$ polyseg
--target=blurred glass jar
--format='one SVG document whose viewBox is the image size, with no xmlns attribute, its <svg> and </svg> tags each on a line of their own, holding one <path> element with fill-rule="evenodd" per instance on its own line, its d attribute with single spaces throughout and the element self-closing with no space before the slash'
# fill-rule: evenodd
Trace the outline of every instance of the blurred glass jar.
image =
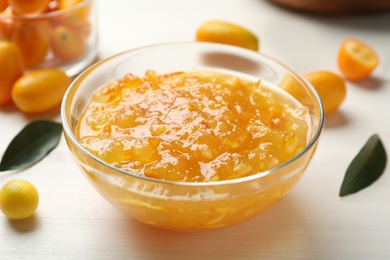
<svg viewBox="0 0 390 260">
<path fill-rule="evenodd" d="M 93 0 L 84 0 L 73 6 L 63 9 L 58 9 L 58 6 L 48 6 L 48 10 L 42 13 L 19 15 L 14 15 L 9 7 L 4 11 L 0 13 L 0 40 L 12 41 L 19 47 L 23 58 L 25 69 L 30 70 L 40 68 L 58 68 L 64 71 L 70 76 L 75 76 L 88 66 L 96 59 L 97 53 L 98 35 L 96 17 L 96 13 Z"/>
</svg>

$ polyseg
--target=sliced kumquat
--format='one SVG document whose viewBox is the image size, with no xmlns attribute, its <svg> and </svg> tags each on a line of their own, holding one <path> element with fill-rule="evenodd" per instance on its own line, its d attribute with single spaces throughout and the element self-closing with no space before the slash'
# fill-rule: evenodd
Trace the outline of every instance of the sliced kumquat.
<svg viewBox="0 0 390 260">
<path fill-rule="evenodd" d="M 378 54 L 369 46 L 365 43 L 359 40 L 352 38 L 347 38 L 342 44 L 339 51 L 338 58 L 338 66 L 340 71 L 347 79 L 352 80 L 359 80 L 367 78 L 378 65 L 380 60 Z"/>
</svg>

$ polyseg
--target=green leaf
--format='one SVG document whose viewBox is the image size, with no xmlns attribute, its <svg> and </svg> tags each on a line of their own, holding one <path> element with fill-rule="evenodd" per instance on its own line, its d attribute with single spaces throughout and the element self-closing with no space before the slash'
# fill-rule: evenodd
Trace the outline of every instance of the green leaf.
<svg viewBox="0 0 390 260">
<path fill-rule="evenodd" d="M 29 167 L 43 159 L 46 156 L 57 146 L 60 140 L 62 132 L 62 124 L 46 120 L 37 120 L 29 123 L 16 135 L 7 148 L 0 164 L 0 171 L 20 169 Z"/>
<path fill-rule="evenodd" d="M 377 180 L 382 174 L 384 170 L 386 165 L 387 159 L 386 153 L 383 145 L 378 135 L 374 134 L 367 142 L 352 161 L 347 170 L 342 184 L 340 190 L 339 195 L 340 197 L 355 193 L 369 186 Z"/>
</svg>

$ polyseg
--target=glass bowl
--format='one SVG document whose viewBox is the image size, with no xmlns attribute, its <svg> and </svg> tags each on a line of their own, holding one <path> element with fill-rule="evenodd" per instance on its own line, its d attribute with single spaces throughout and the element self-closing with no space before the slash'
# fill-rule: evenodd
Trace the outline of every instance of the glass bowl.
<svg viewBox="0 0 390 260">
<path fill-rule="evenodd" d="M 61 110 L 65 137 L 70 150 L 85 176 L 101 195 L 111 203 L 131 217 L 149 225 L 172 230 L 188 231 L 195 230 L 205 230 L 230 226 L 247 220 L 265 211 L 286 195 L 297 183 L 305 171 L 315 151 L 324 123 L 323 109 L 319 96 L 311 85 L 289 69 L 273 59 L 262 54 L 241 48 L 227 45 L 195 42 L 185 42 L 183 43 L 169 43 L 144 47 L 121 53 L 93 65 L 78 76 L 69 88 L 64 97 Z M 194 69 L 221 70 L 242 73 L 249 76 L 260 78 L 276 86 L 284 87 L 292 84 L 299 89 L 299 99 L 307 108 L 310 114 L 310 128 L 307 145 L 299 154 L 287 162 L 267 171 L 236 179 L 211 182 L 176 182 L 144 177 L 118 169 L 91 154 L 80 144 L 75 134 L 75 128 L 82 112 L 95 90 L 111 80 L 121 78 L 129 72 L 142 77 L 147 70 L 154 70 L 158 73 L 192 70 Z"/>
<path fill-rule="evenodd" d="M 79 73 L 94 62 L 97 56 L 98 33 L 97 28 L 95 5 L 94 0 L 84 0 L 79 3 L 66 9 L 58 10 L 53 5 L 53 10 L 48 9 L 46 12 L 34 14 L 17 15 L 13 14 L 9 8 L 0 13 L 0 40 L 4 40 L 14 42 L 19 48 L 21 52 L 26 70 L 42 68 L 57 68 L 62 70 L 72 77 Z"/>
</svg>

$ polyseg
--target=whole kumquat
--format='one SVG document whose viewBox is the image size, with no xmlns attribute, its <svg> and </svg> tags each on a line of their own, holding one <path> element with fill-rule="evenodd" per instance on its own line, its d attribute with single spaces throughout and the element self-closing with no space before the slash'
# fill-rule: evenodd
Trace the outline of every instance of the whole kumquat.
<svg viewBox="0 0 390 260">
<path fill-rule="evenodd" d="M 16 81 L 12 89 L 12 99 L 17 108 L 26 113 L 39 113 L 47 111 L 57 106 L 61 103 L 63 96 L 71 82 L 71 78 L 67 76 L 64 72 L 58 69 L 37 69 L 29 72 L 25 74 Z"/>
<path fill-rule="evenodd" d="M 253 33 L 246 29 L 238 25 L 229 22 L 216 20 L 210 20 L 212 21 L 207 21 L 200 25 L 196 33 L 196 41 L 219 43 L 233 45 L 257 51 L 259 48 L 259 42 L 257 37 Z"/>
<path fill-rule="evenodd" d="M 71 29 L 65 26 L 59 26 L 54 29 L 52 36 L 52 49 L 56 57 L 60 58 L 61 60 L 68 61 L 74 60 L 81 57 L 85 53 L 87 48 L 86 37 L 80 32 Z"/>
<path fill-rule="evenodd" d="M 8 0 L 9 4 L 12 9 L 13 13 L 18 14 L 25 14 L 40 13 L 45 11 L 47 7 L 50 0 L 27 0 L 29 1 L 23 0 Z"/>
<path fill-rule="evenodd" d="M 8 104 L 12 102 L 11 93 L 13 84 L 23 73 L 23 63 L 22 56 L 18 48 L 14 43 L 6 41 L 0 41 L 0 106 Z"/>
<path fill-rule="evenodd" d="M 58 0 L 58 3 L 59 9 L 65 9 L 76 5 L 80 3 L 85 0 Z"/>
<path fill-rule="evenodd" d="M 318 93 L 322 101 L 324 108 L 324 112 L 326 116 L 338 110 L 340 106 L 344 100 L 346 95 L 346 87 L 344 79 L 338 75 L 332 72 L 328 71 L 315 71 L 317 72 L 312 72 L 304 75 L 305 78 L 314 86 Z"/>
<path fill-rule="evenodd" d="M 4 40 L 9 41 L 11 38 L 14 26 L 14 21 L 10 19 L 3 19 L 1 20 L 0 21 L 0 40 Z"/>
<path fill-rule="evenodd" d="M 340 48 L 337 61 L 340 72 L 349 80 L 361 80 L 367 78 L 377 66 L 379 63 L 379 57 L 377 53 L 369 46 L 365 43 L 359 40 L 353 38 L 349 38 L 344 40 Z"/>
<path fill-rule="evenodd" d="M 65 14 L 63 16 L 64 23 L 67 25 L 76 26 L 87 21 L 91 10 L 91 4 L 89 3 L 72 10 L 70 10 Z M 59 0 L 58 8 L 61 10 L 68 9 L 80 4 L 86 0 Z"/>
<path fill-rule="evenodd" d="M 35 19 L 37 20 L 21 21 L 17 22 L 13 31 L 11 40 L 18 46 L 21 51 L 23 58 L 25 67 L 29 69 L 36 67 L 41 64 L 44 60 L 49 50 L 50 42 L 50 25 L 47 20 L 39 19 Z"/>
<path fill-rule="evenodd" d="M 8 0 L 0 0 L 0 12 L 4 11 L 8 6 Z"/>
<path fill-rule="evenodd" d="M 9 8 L 1 12 L 0 25 L 0 40 L 5 40 L 9 41 L 11 38 L 15 23 L 15 22 L 12 18 L 12 12 Z"/>
<path fill-rule="evenodd" d="M 298 101 L 302 104 L 305 105 L 310 104 L 310 100 L 308 98 L 306 92 L 305 94 L 305 89 L 300 81 L 295 77 L 289 74 L 286 74 L 282 81 L 277 85 L 292 96 Z"/>
<path fill-rule="evenodd" d="M 34 185 L 27 181 L 23 180 L 13 180 L 8 182 L 4 185 L 0 191 L 0 208 L 3 213 L 7 217 L 11 219 L 24 219 L 29 217 L 33 215 L 38 207 L 39 201 L 39 195 L 37 190 Z"/>
<path fill-rule="evenodd" d="M 59 9 L 59 4 L 58 0 L 50 0 L 46 9 L 45 12 L 51 12 L 58 11 Z"/>
<path fill-rule="evenodd" d="M 89 21 L 85 21 L 85 22 L 79 24 L 75 26 L 72 26 L 72 30 L 76 31 L 86 40 L 87 40 L 92 31 L 91 24 Z"/>
</svg>

